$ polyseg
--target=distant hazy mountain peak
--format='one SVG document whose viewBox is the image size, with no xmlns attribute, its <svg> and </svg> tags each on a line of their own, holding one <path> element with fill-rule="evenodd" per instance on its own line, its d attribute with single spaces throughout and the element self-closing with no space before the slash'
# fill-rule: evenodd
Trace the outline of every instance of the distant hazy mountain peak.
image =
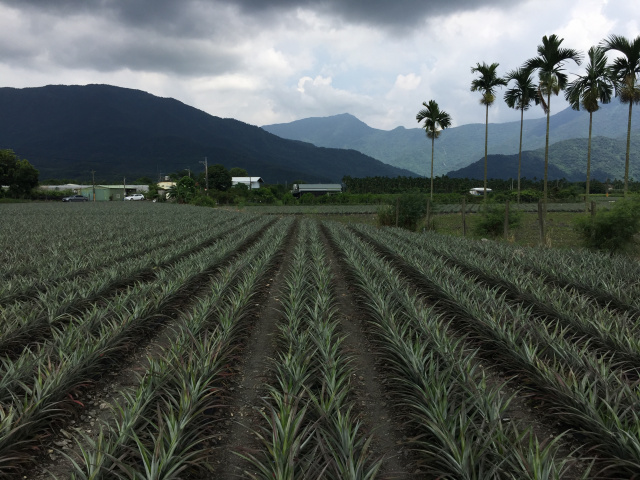
<svg viewBox="0 0 640 480">
<path fill-rule="evenodd" d="M 388 130 L 372 128 L 351 114 L 344 113 L 339 115 L 302 119 L 287 124 L 265 125 L 263 129 L 283 138 L 308 142 L 317 146 L 350 149 L 354 149 L 388 164 L 407 169 L 422 175 L 425 170 L 425 163 L 430 155 L 430 144 L 421 128 L 405 128 L 401 126 Z M 448 128 L 435 143 L 434 174 L 439 175 L 468 166 L 484 156 L 484 142 L 485 124 L 481 122 Z M 588 112 L 568 108 L 552 115 L 550 121 L 550 144 L 572 139 L 588 137 Z M 602 106 L 593 116 L 593 135 L 609 138 L 626 138 L 627 107 L 617 100 Z M 488 146 L 489 154 L 509 155 L 518 153 L 520 125 L 519 120 L 503 123 L 492 123 L 489 131 Z M 523 151 L 531 151 L 544 147 L 546 127 L 546 117 L 524 120 Z M 640 109 L 635 109 L 632 124 L 634 131 L 640 131 Z"/>
</svg>

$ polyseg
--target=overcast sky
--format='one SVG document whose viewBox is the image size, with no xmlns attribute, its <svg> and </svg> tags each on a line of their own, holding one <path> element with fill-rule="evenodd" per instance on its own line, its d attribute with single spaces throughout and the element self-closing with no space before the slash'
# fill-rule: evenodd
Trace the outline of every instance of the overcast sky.
<svg viewBox="0 0 640 480">
<path fill-rule="evenodd" d="M 281 123 L 303 118 L 351 113 L 375 128 L 417 127 L 415 116 L 423 101 L 433 99 L 453 117 L 454 126 L 484 121 L 484 109 L 479 104 L 479 94 L 470 92 L 471 69 L 477 62 L 498 63 L 501 76 L 534 55 L 543 35 L 555 34 L 564 39 L 563 46 L 585 52 L 611 33 L 633 38 L 640 34 L 640 1 L 634 0 L 145 0 L 0 0 L 0 86 L 23 88 L 53 84 L 78 84 L 101 83 L 143 90 L 159 96 L 172 97 L 216 116 L 235 118 L 254 125 Z M 519 121 L 519 114 L 505 106 L 500 91 L 499 100 L 490 110 L 490 122 Z M 552 114 L 567 106 L 564 101 L 553 98 Z M 525 115 L 531 118 L 544 116 L 538 106 Z M 567 71 L 582 74 L 581 67 L 569 63 Z"/>
</svg>

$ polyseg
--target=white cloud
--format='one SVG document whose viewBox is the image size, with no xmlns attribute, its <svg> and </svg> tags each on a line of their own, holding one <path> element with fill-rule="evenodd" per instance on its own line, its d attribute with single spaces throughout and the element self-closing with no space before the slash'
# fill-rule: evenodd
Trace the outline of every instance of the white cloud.
<svg viewBox="0 0 640 480">
<path fill-rule="evenodd" d="M 417 89 L 421 82 L 421 77 L 414 74 L 415 73 L 411 73 L 407 75 L 398 74 L 394 87 L 396 89 L 409 91 Z"/>
</svg>

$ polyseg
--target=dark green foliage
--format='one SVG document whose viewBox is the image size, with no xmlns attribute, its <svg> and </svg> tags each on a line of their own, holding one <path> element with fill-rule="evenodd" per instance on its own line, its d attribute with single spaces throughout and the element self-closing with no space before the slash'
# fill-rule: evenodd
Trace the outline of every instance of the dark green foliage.
<svg viewBox="0 0 640 480">
<path fill-rule="evenodd" d="M 253 189 L 249 191 L 249 200 L 253 203 L 262 204 L 264 205 L 273 204 L 276 202 L 276 198 L 270 188 L 259 188 L 257 189 Z"/>
<path fill-rule="evenodd" d="M 30 196 L 30 200 L 41 200 L 48 201 L 46 200 L 58 201 L 62 200 L 62 198 L 76 194 L 74 191 L 69 189 L 65 190 L 47 190 L 39 188 L 36 188 L 31 191 Z"/>
<path fill-rule="evenodd" d="M 171 187 L 168 193 L 168 197 L 175 200 L 179 203 L 187 203 L 191 201 L 196 195 L 196 186 L 195 182 L 191 177 L 185 176 L 178 180 L 175 186 Z"/>
<path fill-rule="evenodd" d="M 294 205 L 296 201 L 296 200 L 292 193 L 288 192 L 283 195 L 282 200 L 283 205 Z"/>
<path fill-rule="evenodd" d="M 216 207 L 216 202 L 213 198 L 203 195 L 199 195 L 195 197 L 188 203 L 190 203 L 197 206 Z"/>
<path fill-rule="evenodd" d="M 220 164 L 216 164 L 209 167 L 208 168 L 209 188 L 216 190 L 225 191 L 232 187 L 232 176 L 228 170 L 224 166 Z"/>
<path fill-rule="evenodd" d="M 38 178 L 39 172 L 25 159 L 21 159 L 11 150 L 0 150 L 0 185 L 8 185 L 9 188 L 5 195 L 11 198 L 23 198 L 27 197 L 32 189 L 38 185 Z"/>
<path fill-rule="evenodd" d="M 418 227 L 419 223 L 424 220 L 427 212 L 427 206 L 428 196 L 420 194 L 405 194 L 398 197 L 398 226 L 410 230 L 415 231 Z M 396 226 L 396 203 L 379 209 L 378 216 L 378 223 L 383 226 Z"/>
<path fill-rule="evenodd" d="M 485 213 L 483 213 L 480 219 L 476 224 L 474 228 L 477 235 L 484 236 L 498 237 L 502 235 L 504 231 L 505 205 L 489 204 Z M 514 208 L 510 208 L 508 219 L 509 229 L 514 229 L 519 227 L 522 219 L 522 212 L 517 210 Z"/>
<path fill-rule="evenodd" d="M 306 193 L 301 196 L 299 200 L 300 204 L 306 205 L 310 205 L 315 203 L 315 196 L 311 193 Z"/>
<path fill-rule="evenodd" d="M 606 250 L 613 253 L 620 252 L 630 247 L 634 242 L 634 237 L 640 230 L 640 196 L 632 196 L 628 199 L 617 201 L 612 209 L 598 211 L 594 217 L 590 215 L 576 218 L 575 229 L 579 232 L 586 247 L 601 250 Z"/>
</svg>

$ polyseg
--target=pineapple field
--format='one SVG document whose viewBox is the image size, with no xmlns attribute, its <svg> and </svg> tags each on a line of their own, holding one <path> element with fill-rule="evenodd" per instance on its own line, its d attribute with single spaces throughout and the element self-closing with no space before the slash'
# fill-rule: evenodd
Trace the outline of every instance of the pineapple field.
<svg viewBox="0 0 640 480">
<path fill-rule="evenodd" d="M 534 248 L 360 224 L 336 223 L 295 215 L 265 215 L 151 202 L 0 205 L 0 479 L 188 479 L 516 479 L 640 478 L 640 264 L 636 260 L 584 251 Z"/>
</svg>

